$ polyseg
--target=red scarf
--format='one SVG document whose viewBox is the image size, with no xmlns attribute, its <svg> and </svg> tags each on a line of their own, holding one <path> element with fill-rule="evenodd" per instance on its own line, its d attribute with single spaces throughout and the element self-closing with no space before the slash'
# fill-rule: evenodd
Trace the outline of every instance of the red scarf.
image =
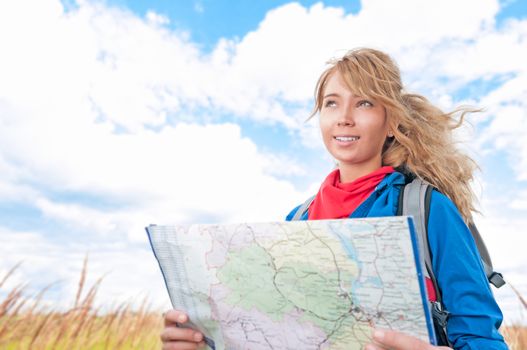
<svg viewBox="0 0 527 350">
<path fill-rule="evenodd" d="M 384 179 L 386 175 L 395 172 L 394 168 L 390 166 L 384 166 L 367 175 L 361 177 L 349 183 L 340 183 L 340 172 L 338 168 L 330 173 L 322 184 L 318 193 L 309 208 L 308 215 L 308 220 L 332 219 L 347 218 L 365 199 L 371 195 L 377 185 Z"/>
</svg>

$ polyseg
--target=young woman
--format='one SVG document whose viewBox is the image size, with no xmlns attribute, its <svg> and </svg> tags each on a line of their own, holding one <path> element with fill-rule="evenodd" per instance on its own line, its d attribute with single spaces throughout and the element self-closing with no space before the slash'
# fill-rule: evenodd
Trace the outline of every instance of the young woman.
<svg viewBox="0 0 527 350">
<path fill-rule="evenodd" d="M 308 220 L 389 216 L 396 216 L 400 189 L 406 180 L 404 173 L 410 173 L 431 183 L 438 190 L 432 192 L 428 224 L 428 235 L 434 273 L 441 293 L 444 306 L 450 314 L 447 325 L 449 345 L 455 349 L 508 349 L 498 331 L 503 315 L 494 299 L 485 275 L 476 246 L 466 223 L 470 221 L 474 196 L 469 183 L 476 165 L 469 157 L 457 150 L 452 141 L 452 130 L 460 125 L 464 115 L 471 110 L 461 109 L 446 114 L 432 105 L 422 96 L 405 92 L 402 85 L 398 68 L 388 55 L 374 49 L 355 49 L 333 62 L 321 76 L 316 87 L 314 114 L 319 113 L 320 128 L 326 148 L 339 164 L 328 176 L 302 219 Z M 166 327 L 161 335 L 165 349 L 194 349 L 203 344 L 202 335 L 194 331 L 175 327 L 175 322 L 184 322 L 188 318 L 183 312 L 172 310 L 165 315 Z M 369 344 L 366 349 L 439 349 L 407 335 L 387 330 L 376 330 L 373 335 L 375 344 Z M 433 301 L 435 292 L 428 283 L 429 298 Z M 286 217 L 291 221 L 299 206 Z M 460 123 L 453 117 L 461 112 Z"/>
</svg>

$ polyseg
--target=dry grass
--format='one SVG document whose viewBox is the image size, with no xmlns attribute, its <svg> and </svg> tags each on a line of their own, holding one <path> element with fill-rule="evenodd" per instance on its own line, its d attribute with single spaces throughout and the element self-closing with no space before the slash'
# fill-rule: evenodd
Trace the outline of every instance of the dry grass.
<svg viewBox="0 0 527 350">
<path fill-rule="evenodd" d="M 48 310 L 41 305 L 42 298 L 49 286 L 33 298 L 24 297 L 25 285 L 19 285 L 12 288 L 0 303 L 0 349 L 51 349 L 55 350 L 80 349 L 161 349 L 161 344 L 159 337 L 163 321 L 160 312 L 151 310 L 150 306 L 145 299 L 138 310 L 133 310 L 129 304 L 122 304 L 100 316 L 94 302 L 102 278 L 98 280 L 84 294 L 87 268 L 87 260 L 85 258 L 73 306 L 70 310 L 63 312 Z M 511 350 L 522 350 L 527 349 L 527 327 L 518 325 L 508 325 L 500 329 Z M 20 265 L 16 265 L 4 276 L 0 278 L 0 291 L 7 280 Z M 520 301 L 526 308 L 525 299 L 517 293 Z"/>
<path fill-rule="evenodd" d="M 527 327 L 520 325 L 507 325 L 509 326 L 502 327 L 501 331 L 507 342 L 511 350 L 523 350 L 527 349 Z M 518 298 L 519 303 L 523 306 L 523 311 L 527 311 L 527 302 L 523 296 L 519 292 L 509 281 L 507 285 L 511 288 Z"/>
<path fill-rule="evenodd" d="M 159 335 L 162 328 L 162 320 L 161 313 L 152 311 L 145 298 L 138 310 L 132 310 L 131 305 L 123 304 L 100 315 L 94 303 L 97 292 L 102 279 L 100 279 L 84 293 L 87 267 L 87 260 L 85 259 L 73 307 L 69 310 L 62 312 L 47 309 L 40 304 L 44 294 L 49 287 L 41 291 L 34 299 L 26 298 L 23 293 L 25 288 L 23 285 L 15 286 L 0 303 L 0 349 L 69 349 L 161 349 Z M 14 266 L 2 279 L 0 275 L 0 291 L 5 282 L 18 266 Z"/>
</svg>

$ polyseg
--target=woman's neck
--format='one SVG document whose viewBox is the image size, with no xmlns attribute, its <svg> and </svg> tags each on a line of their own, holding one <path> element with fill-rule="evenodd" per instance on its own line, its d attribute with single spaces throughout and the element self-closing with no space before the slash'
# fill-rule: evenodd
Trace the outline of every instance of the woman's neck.
<svg viewBox="0 0 527 350">
<path fill-rule="evenodd" d="M 338 166 L 340 174 L 340 183 L 348 183 L 352 182 L 361 177 L 369 174 L 378 169 L 382 167 L 382 163 L 360 165 L 354 164 L 342 164 L 341 162 Z"/>
</svg>

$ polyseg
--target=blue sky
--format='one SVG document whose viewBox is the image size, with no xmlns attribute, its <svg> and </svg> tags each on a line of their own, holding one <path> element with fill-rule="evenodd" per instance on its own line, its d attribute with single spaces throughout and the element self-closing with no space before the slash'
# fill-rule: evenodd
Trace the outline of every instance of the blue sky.
<svg viewBox="0 0 527 350">
<path fill-rule="evenodd" d="M 168 17 L 171 23 L 170 27 L 176 30 L 189 31 L 191 41 L 196 43 L 205 51 L 210 51 L 220 38 L 241 38 L 248 32 L 257 30 L 258 25 L 264 18 L 267 12 L 289 2 L 280 0 L 252 1 L 234 1 L 222 0 L 216 1 L 212 0 L 202 1 L 147 1 L 111 0 L 109 4 L 129 9 L 141 16 L 152 10 Z M 348 13 L 357 13 L 360 9 L 360 1 L 332 1 L 323 2 L 327 6 L 334 6 L 342 8 Z M 297 1 L 305 7 L 313 5 L 316 1 Z"/>
<path fill-rule="evenodd" d="M 525 19 L 527 16 L 527 4 L 525 1 L 517 0 L 501 0 L 500 3 L 501 7 L 499 12 L 496 18 L 499 24 L 512 18 L 517 19 Z"/>
<path fill-rule="evenodd" d="M 524 1 L 471 0 L 462 2 L 406 0 L 398 2 L 368 1 L 116 1 L 31 0 L 0 4 L 0 77 L 0 244 L 3 248 L 0 275 L 20 260 L 25 261 L 12 283 L 28 281 L 34 290 L 60 279 L 52 295 L 65 301 L 72 296 L 84 255 L 89 252 L 92 281 L 108 272 L 110 277 L 101 287 L 101 299 L 131 298 L 144 292 L 164 306 L 169 301 L 143 229 L 149 223 L 267 221 L 280 220 L 294 206 L 312 194 L 334 164 L 321 143 L 316 119 L 304 122 L 310 113 L 315 82 L 326 61 L 356 46 L 373 46 L 390 53 L 399 64 L 407 89 L 421 93 L 447 111 L 462 103 L 483 107 L 485 111 L 468 119 L 473 126 L 458 133 L 482 168 L 475 185 L 484 215 L 477 222 L 493 255 L 495 264 L 525 296 L 527 292 L 524 228 L 527 224 L 527 150 L 523 141 L 527 132 L 527 7 Z M 519 319 L 517 302 L 509 288 L 496 292 L 509 319 Z"/>
</svg>

